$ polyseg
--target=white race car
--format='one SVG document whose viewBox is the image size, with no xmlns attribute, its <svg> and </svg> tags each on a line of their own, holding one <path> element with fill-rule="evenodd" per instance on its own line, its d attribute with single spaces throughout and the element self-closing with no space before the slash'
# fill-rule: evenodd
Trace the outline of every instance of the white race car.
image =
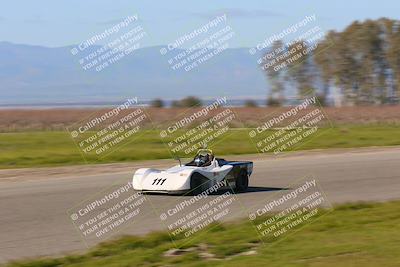
<svg viewBox="0 0 400 267">
<path fill-rule="evenodd" d="M 165 170 L 161 170 L 149 168 L 141 168 L 136 171 L 132 180 L 133 189 L 144 192 L 176 194 L 184 194 L 190 192 L 190 194 L 198 194 L 216 185 L 224 185 L 217 189 L 233 189 L 238 192 L 242 192 L 248 189 L 249 178 L 253 169 L 253 162 L 247 161 L 229 161 L 219 158 L 215 158 L 211 150 L 207 149 L 200 149 L 192 161 L 184 165 L 180 164 Z"/>
</svg>

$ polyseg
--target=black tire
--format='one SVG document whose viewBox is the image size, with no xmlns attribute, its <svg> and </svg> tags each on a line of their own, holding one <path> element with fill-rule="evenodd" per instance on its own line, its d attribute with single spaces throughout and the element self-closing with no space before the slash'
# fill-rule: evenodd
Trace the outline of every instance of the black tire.
<svg viewBox="0 0 400 267">
<path fill-rule="evenodd" d="M 248 188 L 249 181 L 249 177 L 246 170 L 242 169 L 239 174 L 237 178 L 236 179 L 236 184 L 235 191 L 238 192 L 246 192 Z"/>
<path fill-rule="evenodd" d="M 206 190 L 207 190 L 208 186 L 208 182 L 207 184 L 208 179 L 202 175 L 198 173 L 194 173 L 191 178 L 190 185 L 190 195 L 196 195 L 200 194 Z"/>
</svg>

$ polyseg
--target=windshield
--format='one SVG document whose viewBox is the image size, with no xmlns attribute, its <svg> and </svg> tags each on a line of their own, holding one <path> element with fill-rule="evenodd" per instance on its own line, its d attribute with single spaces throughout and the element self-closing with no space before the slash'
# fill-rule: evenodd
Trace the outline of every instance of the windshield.
<svg viewBox="0 0 400 267">
<path fill-rule="evenodd" d="M 212 153 L 212 152 L 206 150 L 202 150 L 198 152 L 192 161 L 186 164 L 186 166 L 193 166 L 202 167 L 209 166 L 211 163 L 214 157 Z"/>
</svg>

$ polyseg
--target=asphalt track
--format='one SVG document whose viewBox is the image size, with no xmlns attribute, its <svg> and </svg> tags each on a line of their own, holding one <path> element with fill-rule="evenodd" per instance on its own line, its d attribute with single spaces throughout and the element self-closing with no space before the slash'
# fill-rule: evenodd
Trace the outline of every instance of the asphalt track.
<svg viewBox="0 0 400 267">
<path fill-rule="evenodd" d="M 136 165 L 132 163 L 132 168 L 121 172 L 90 174 L 84 173 L 71 175 L 49 175 L 36 179 L 27 179 L 26 175 L 9 180 L 0 178 L 0 262 L 43 255 L 56 255 L 86 249 L 86 245 L 67 212 L 78 203 L 99 193 L 113 185 L 123 185 L 129 181 Z M 290 192 L 292 182 L 301 179 L 315 179 L 326 194 L 326 199 L 333 204 L 354 201 L 382 201 L 400 198 L 400 148 L 378 148 L 373 149 L 349 150 L 334 152 L 307 153 L 276 158 L 252 156 L 255 166 L 251 179 L 249 192 L 236 195 L 238 210 L 233 209 L 227 220 L 235 219 L 247 216 L 243 209 L 260 205 L 280 192 Z M 152 195 L 145 198 L 149 200 L 142 206 L 145 213 L 113 236 L 124 234 L 144 234 L 154 230 L 166 230 L 166 225 L 159 219 L 159 214 L 183 199 L 178 196 Z M 148 164 L 160 167 L 170 165 L 170 161 L 154 161 Z M 209 198 L 218 198 L 217 194 Z"/>
</svg>

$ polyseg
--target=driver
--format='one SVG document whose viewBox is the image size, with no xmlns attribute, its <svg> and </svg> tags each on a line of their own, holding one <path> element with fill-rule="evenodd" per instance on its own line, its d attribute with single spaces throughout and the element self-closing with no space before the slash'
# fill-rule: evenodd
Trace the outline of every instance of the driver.
<svg viewBox="0 0 400 267">
<path fill-rule="evenodd" d="M 212 161 L 210 154 L 205 154 L 207 155 L 200 155 L 195 159 L 195 163 L 197 167 L 201 167 L 209 165 L 210 162 L 211 164 L 211 159 Z"/>
<path fill-rule="evenodd" d="M 210 159 L 210 155 L 206 154 L 208 155 L 200 155 L 193 161 L 195 162 L 197 167 L 203 167 Z"/>
<path fill-rule="evenodd" d="M 214 155 L 213 155 L 212 151 L 210 152 L 199 150 L 198 152 L 192 161 L 184 165 L 187 166 L 194 166 L 201 167 L 210 166 L 212 163 L 214 159 Z"/>
</svg>

